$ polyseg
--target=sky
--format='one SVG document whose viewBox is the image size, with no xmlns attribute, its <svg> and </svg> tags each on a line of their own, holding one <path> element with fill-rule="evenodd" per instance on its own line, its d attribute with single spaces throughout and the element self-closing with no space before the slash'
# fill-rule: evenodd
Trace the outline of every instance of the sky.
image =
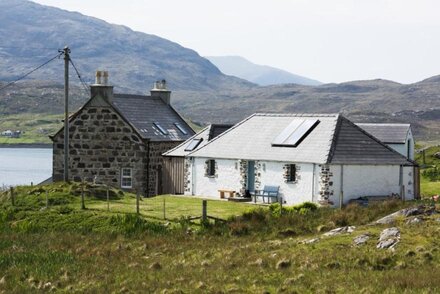
<svg viewBox="0 0 440 294">
<path fill-rule="evenodd" d="M 125 25 L 135 30 L 160 36 L 197 51 L 201 56 L 213 56 L 236 55 L 244 57 L 255 63 L 273 66 L 304 76 L 324 82 L 338 82 L 382 78 L 404 83 L 416 82 L 432 76 L 440 74 L 440 1 L 436 0 L 184 0 L 124 0 L 33 0 L 38 3 L 53 6 L 99 18 L 111 23 Z"/>
</svg>

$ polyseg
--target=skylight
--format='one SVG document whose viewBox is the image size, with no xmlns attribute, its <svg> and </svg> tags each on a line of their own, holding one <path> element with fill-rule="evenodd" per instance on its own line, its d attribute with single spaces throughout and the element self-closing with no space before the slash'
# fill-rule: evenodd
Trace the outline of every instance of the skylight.
<svg viewBox="0 0 440 294">
<path fill-rule="evenodd" d="M 297 147 L 313 130 L 319 123 L 319 119 L 295 119 L 276 137 L 272 143 L 272 146 L 278 146 Z"/>
<path fill-rule="evenodd" d="M 192 139 L 190 143 L 188 144 L 184 150 L 185 151 L 192 151 L 196 149 L 194 148 L 197 148 L 203 140 L 203 138 L 200 138 L 196 139 Z"/>
<path fill-rule="evenodd" d="M 187 135 L 188 133 L 184 127 L 180 124 L 178 123 L 174 123 L 174 124 L 179 130 L 183 135 Z"/>
<path fill-rule="evenodd" d="M 169 133 L 168 131 L 161 126 L 158 122 L 155 122 L 153 123 L 155 127 L 156 126 L 163 135 L 168 135 Z"/>
</svg>

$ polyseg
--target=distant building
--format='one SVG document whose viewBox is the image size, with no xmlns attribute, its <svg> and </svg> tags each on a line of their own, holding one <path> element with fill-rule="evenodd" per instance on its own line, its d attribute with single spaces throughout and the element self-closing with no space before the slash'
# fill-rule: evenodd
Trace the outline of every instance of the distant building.
<svg viewBox="0 0 440 294">
<path fill-rule="evenodd" d="M 97 72 L 96 84 L 91 85 L 91 98 L 76 112 L 70 117 L 69 138 L 69 179 L 76 181 L 84 179 L 92 180 L 127 190 L 138 191 L 147 196 L 169 193 L 168 187 L 163 185 L 164 170 L 162 153 L 168 151 L 194 135 L 194 131 L 174 109 L 171 105 L 171 92 L 167 90 L 165 81 L 155 83 L 150 96 L 122 94 L 113 94 L 113 87 L 107 84 L 108 76 L 107 72 Z M 62 180 L 64 172 L 64 133 L 62 128 L 51 138 L 53 142 L 53 177 L 54 181 Z"/>
<path fill-rule="evenodd" d="M 337 206 L 363 196 L 383 196 L 398 195 L 407 200 L 419 197 L 418 167 L 416 163 L 385 144 L 340 114 L 254 114 L 225 131 L 212 140 L 191 150 L 198 138 L 190 139 L 165 155 L 170 156 L 185 156 L 185 194 L 216 198 L 220 198 L 223 190 L 232 191 L 244 195 L 262 190 L 266 187 L 279 187 L 279 196 L 283 202 L 290 205 L 308 201 Z M 190 151 L 183 154 L 182 149 Z"/>
<path fill-rule="evenodd" d="M 412 160 L 414 160 L 415 141 L 414 140 L 410 124 L 381 123 L 358 123 L 357 125 L 381 141 L 401 154 Z"/>
<path fill-rule="evenodd" d="M 1 135 L 6 137 L 13 138 L 20 138 L 22 133 L 20 130 L 15 131 L 9 130 L 2 132 Z"/>
</svg>

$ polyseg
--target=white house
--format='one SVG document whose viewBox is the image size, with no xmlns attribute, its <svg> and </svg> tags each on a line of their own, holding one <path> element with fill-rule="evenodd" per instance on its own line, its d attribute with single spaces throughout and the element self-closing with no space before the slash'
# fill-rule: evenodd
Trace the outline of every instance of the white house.
<svg viewBox="0 0 440 294">
<path fill-rule="evenodd" d="M 357 125 L 381 141 L 401 154 L 414 161 L 414 148 L 415 142 L 413 137 L 411 128 L 410 124 L 379 123 L 358 123 Z"/>
<path fill-rule="evenodd" d="M 244 194 L 245 189 L 251 191 L 262 189 L 265 185 L 279 186 L 279 195 L 284 203 L 291 205 L 308 201 L 331 204 L 336 206 L 362 196 L 384 196 L 398 193 L 405 199 L 412 199 L 418 196 L 417 165 L 341 115 L 337 114 L 254 114 L 192 152 L 187 153 L 185 161 L 185 194 L 219 198 L 219 190 L 233 190 Z M 190 138 L 176 149 L 188 147 L 193 142 Z M 173 150 L 165 155 L 173 156 Z"/>
</svg>

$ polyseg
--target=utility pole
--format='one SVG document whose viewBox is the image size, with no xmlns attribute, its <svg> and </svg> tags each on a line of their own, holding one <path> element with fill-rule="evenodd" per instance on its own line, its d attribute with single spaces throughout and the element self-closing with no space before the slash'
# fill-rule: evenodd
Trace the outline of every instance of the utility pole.
<svg viewBox="0 0 440 294">
<path fill-rule="evenodd" d="M 64 181 L 68 183 L 69 177 L 68 173 L 69 161 L 69 114 L 68 107 L 69 85 L 69 70 L 70 54 L 71 50 L 67 46 L 58 52 L 63 53 L 64 57 L 65 65 L 65 72 L 64 76 L 65 82 L 64 88 L 65 98 L 65 102 L 64 133 Z"/>
</svg>

